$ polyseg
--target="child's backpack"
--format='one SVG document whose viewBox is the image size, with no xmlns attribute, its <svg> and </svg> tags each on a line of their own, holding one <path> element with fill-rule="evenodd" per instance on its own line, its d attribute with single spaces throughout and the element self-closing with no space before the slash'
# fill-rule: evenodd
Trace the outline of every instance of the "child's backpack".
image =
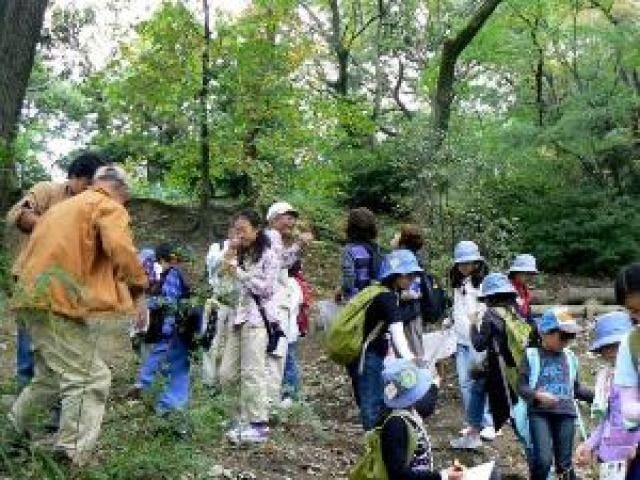
<svg viewBox="0 0 640 480">
<path fill-rule="evenodd" d="M 519 374 L 518 369 L 521 363 L 528 345 L 531 334 L 531 326 L 524 321 L 518 316 L 511 309 L 503 307 L 495 307 L 494 309 L 499 316 L 504 320 L 505 330 L 507 338 L 507 345 L 513 361 L 513 365 L 507 365 L 506 377 L 510 387 L 517 393 L 518 379 Z"/>
<path fill-rule="evenodd" d="M 427 273 L 423 273 L 419 278 L 423 294 L 421 301 L 421 309 L 423 320 L 427 323 L 435 323 L 444 319 L 450 302 L 445 289 L 439 286 L 434 277 Z"/>
<path fill-rule="evenodd" d="M 365 342 L 364 335 L 364 327 L 366 310 L 377 295 L 389 291 L 388 288 L 378 285 L 372 285 L 361 291 L 342 308 L 328 328 L 325 340 L 325 345 L 329 358 L 335 362 L 345 366 L 354 362 L 360 354 Z M 370 334 L 368 340 L 373 339 L 380 333 L 384 325 L 381 321 Z"/>
<path fill-rule="evenodd" d="M 150 314 L 149 325 L 145 337 L 145 342 L 150 343 L 156 343 L 162 339 L 162 330 L 165 316 L 171 314 L 175 315 L 178 328 L 182 336 L 186 337 L 190 335 L 191 326 L 187 327 L 195 317 L 195 313 L 191 311 L 192 306 L 188 299 L 191 295 L 191 290 L 185 279 L 183 274 L 179 268 L 171 267 L 163 272 L 158 283 L 158 290 L 162 291 L 162 287 L 170 271 L 177 272 L 181 286 L 182 294 L 176 305 L 167 303 L 162 299 L 156 302 L 157 304 L 156 308 L 150 308 Z"/>
<path fill-rule="evenodd" d="M 381 255 L 376 246 L 360 243 L 351 243 L 346 246 L 347 251 L 353 260 L 355 274 L 354 291 L 355 294 L 370 285 L 372 281 L 376 281 L 381 261 Z"/>
<path fill-rule="evenodd" d="M 636 327 L 631 331 L 628 338 L 630 354 L 636 371 L 639 371 L 640 363 L 640 328 Z"/>
<path fill-rule="evenodd" d="M 364 453 L 349 473 L 349 480 L 388 480 L 388 475 L 386 466 L 383 461 L 380 434 L 385 424 L 370 431 L 365 434 L 365 449 Z M 395 416 L 400 416 L 407 424 L 409 434 L 409 438 L 405 463 L 407 464 L 411 461 L 417 445 L 417 435 L 413 425 L 414 421 L 411 417 L 411 413 L 401 410 L 397 410 L 392 412 L 387 418 L 384 423 Z"/>
</svg>

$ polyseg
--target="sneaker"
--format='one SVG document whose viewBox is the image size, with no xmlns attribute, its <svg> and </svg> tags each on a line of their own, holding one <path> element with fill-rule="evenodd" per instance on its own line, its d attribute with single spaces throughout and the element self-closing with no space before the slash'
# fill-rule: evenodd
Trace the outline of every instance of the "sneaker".
<svg viewBox="0 0 640 480">
<path fill-rule="evenodd" d="M 290 408 L 294 405 L 294 402 L 292 398 L 288 397 L 285 397 L 280 403 L 280 407 L 281 409 L 286 410 Z"/>
<path fill-rule="evenodd" d="M 489 442 L 494 441 L 497 435 L 497 434 L 493 426 L 487 426 L 482 429 L 480 433 L 480 437 L 482 440 L 489 441 Z"/>
<path fill-rule="evenodd" d="M 467 434 L 450 441 L 450 446 L 454 449 L 469 449 L 474 450 L 479 448 L 482 446 L 482 442 L 480 436 L 476 434 Z"/>
<path fill-rule="evenodd" d="M 245 443 L 262 443 L 267 441 L 269 437 L 269 427 L 265 425 L 265 426 L 248 425 L 241 428 L 230 430 L 226 435 L 227 439 L 232 443 L 236 444 Z"/>
</svg>

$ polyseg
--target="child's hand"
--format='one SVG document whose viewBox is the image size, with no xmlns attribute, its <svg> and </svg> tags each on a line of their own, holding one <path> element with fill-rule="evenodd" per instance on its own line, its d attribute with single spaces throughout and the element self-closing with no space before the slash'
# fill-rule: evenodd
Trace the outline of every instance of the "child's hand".
<svg viewBox="0 0 640 480">
<path fill-rule="evenodd" d="M 447 471 L 447 480 L 463 480 L 464 474 L 463 470 L 459 469 L 457 469 L 458 467 L 451 466 Z"/>
<path fill-rule="evenodd" d="M 535 394 L 535 399 L 543 406 L 549 408 L 555 407 L 558 404 L 559 400 L 555 395 L 549 393 L 542 390 L 538 390 Z"/>
<path fill-rule="evenodd" d="M 575 454 L 575 461 L 578 466 L 586 466 L 590 464 L 593 459 L 592 451 L 585 443 L 581 443 L 577 448 Z"/>
</svg>

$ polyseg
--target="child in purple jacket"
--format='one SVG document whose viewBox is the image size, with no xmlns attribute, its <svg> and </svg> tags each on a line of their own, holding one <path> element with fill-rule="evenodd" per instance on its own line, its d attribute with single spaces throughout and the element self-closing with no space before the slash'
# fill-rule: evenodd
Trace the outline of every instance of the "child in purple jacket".
<svg viewBox="0 0 640 480">
<path fill-rule="evenodd" d="M 600 370 L 597 376 L 595 397 L 592 406 L 592 413 L 596 418 L 600 418 L 600 423 L 590 437 L 576 449 L 576 463 L 584 465 L 594 460 L 600 463 L 619 462 L 627 462 L 634 454 L 636 446 L 640 441 L 640 429 L 628 430 L 625 426 L 622 414 L 622 401 L 620 388 L 613 383 L 614 367 L 620 343 L 628 332 L 632 329 L 632 323 L 627 312 L 613 312 L 597 317 L 595 331 L 595 339 L 590 350 L 599 354 L 609 365 Z"/>
</svg>

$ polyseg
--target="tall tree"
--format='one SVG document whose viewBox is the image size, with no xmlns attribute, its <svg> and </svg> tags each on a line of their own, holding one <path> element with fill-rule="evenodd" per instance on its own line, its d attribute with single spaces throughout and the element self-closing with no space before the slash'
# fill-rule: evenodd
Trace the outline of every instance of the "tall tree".
<svg viewBox="0 0 640 480">
<path fill-rule="evenodd" d="M 34 59 L 36 46 L 39 39 L 48 0 L 7 0 L 0 2 L 0 171 L 0 212 L 4 212 L 8 207 L 10 203 L 15 181 L 15 167 L 10 150 L 16 135 L 19 117 Z"/>
<path fill-rule="evenodd" d="M 465 26 L 454 36 L 445 38 L 442 48 L 437 83 L 433 103 L 433 123 L 437 136 L 437 142 L 440 143 L 448 131 L 451 112 L 451 106 L 454 98 L 455 74 L 456 65 L 460 56 L 481 30 L 483 26 L 503 0 L 485 0 L 472 15 Z"/>
<path fill-rule="evenodd" d="M 200 106 L 201 110 L 200 127 L 201 159 L 201 163 L 200 168 L 202 177 L 201 181 L 200 204 L 200 213 L 202 220 L 205 217 L 211 195 L 212 185 L 210 171 L 209 119 L 208 110 L 208 104 L 209 86 L 211 74 L 210 61 L 211 33 L 209 19 L 209 0 L 203 0 L 204 22 L 204 43 L 202 57 L 202 87 L 200 93 Z"/>
</svg>

